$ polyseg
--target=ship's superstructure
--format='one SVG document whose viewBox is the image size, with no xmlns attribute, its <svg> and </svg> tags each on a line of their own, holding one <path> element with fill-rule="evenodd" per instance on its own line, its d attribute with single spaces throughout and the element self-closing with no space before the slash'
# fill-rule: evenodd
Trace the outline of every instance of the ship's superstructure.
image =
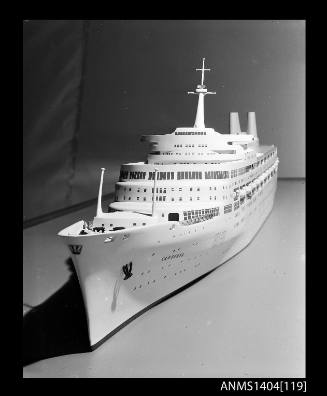
<svg viewBox="0 0 327 396">
<path fill-rule="evenodd" d="M 238 113 L 230 112 L 230 134 L 222 134 L 204 126 L 204 96 L 215 92 L 208 92 L 204 83 L 204 72 L 211 69 L 205 69 L 204 58 L 201 70 L 201 83 L 193 94 L 198 94 L 198 105 L 194 127 L 178 127 L 170 134 L 142 136 L 142 140 L 151 146 L 146 162 L 130 163 L 121 166 L 120 178 L 115 187 L 115 200 L 109 205 L 108 212 L 103 212 L 101 202 L 104 167 L 101 174 L 97 212 L 92 222 L 81 220 L 58 233 L 70 249 L 82 291 L 87 313 L 90 342 L 93 349 L 129 320 L 186 285 L 220 265 L 244 248 L 252 239 L 272 209 L 277 183 L 278 160 L 276 146 L 260 146 L 257 134 L 255 112 L 249 112 L 247 132 L 241 132 Z"/>
</svg>

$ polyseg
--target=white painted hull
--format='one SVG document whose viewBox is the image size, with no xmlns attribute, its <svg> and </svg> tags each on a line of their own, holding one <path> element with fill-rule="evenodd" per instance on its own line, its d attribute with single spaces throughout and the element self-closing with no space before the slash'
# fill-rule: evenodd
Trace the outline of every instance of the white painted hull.
<svg viewBox="0 0 327 396">
<path fill-rule="evenodd" d="M 81 254 L 72 256 L 81 287 L 87 314 L 90 343 L 93 349 L 129 320 L 162 299 L 222 264 L 247 246 L 260 228 L 272 209 L 277 183 L 276 174 L 249 200 L 246 199 L 239 209 L 228 214 L 222 214 L 209 220 L 186 226 L 176 222 L 172 229 L 172 221 L 144 227 L 136 227 L 128 231 L 129 239 L 122 240 L 126 230 L 116 231 L 114 242 L 104 243 L 107 234 L 100 234 L 84 236 L 61 236 L 67 245 L 78 244 L 83 246 Z M 122 273 L 122 265 L 133 262 L 131 277 L 124 281 Z"/>
</svg>

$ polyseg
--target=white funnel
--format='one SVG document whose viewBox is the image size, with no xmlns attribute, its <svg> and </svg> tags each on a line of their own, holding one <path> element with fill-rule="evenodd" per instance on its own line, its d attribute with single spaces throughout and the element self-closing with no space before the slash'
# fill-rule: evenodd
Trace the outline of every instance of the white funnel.
<svg viewBox="0 0 327 396">
<path fill-rule="evenodd" d="M 257 137 L 257 133 L 256 120 L 255 112 L 248 112 L 248 124 L 247 133 L 256 137 Z"/>
<path fill-rule="evenodd" d="M 230 115 L 230 134 L 240 134 L 241 132 L 240 126 L 239 117 L 237 112 L 231 112 Z"/>
</svg>

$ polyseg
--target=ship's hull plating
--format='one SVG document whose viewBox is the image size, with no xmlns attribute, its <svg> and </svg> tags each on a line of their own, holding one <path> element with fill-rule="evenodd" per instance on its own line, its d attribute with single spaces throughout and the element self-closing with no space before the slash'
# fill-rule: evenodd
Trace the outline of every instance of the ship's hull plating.
<svg viewBox="0 0 327 396">
<path fill-rule="evenodd" d="M 105 243 L 106 235 L 102 234 L 91 236 L 64 236 L 65 244 L 70 245 L 82 245 L 82 251 L 72 256 L 81 287 L 87 314 L 90 342 L 92 349 L 100 345 L 103 341 L 141 313 L 222 264 L 240 251 L 249 244 L 269 214 L 272 208 L 277 184 L 277 176 L 273 176 L 265 186 L 236 210 L 228 214 L 222 214 L 209 220 L 187 226 L 177 223 L 163 223 L 153 226 L 139 227 L 127 232 L 118 232 L 113 242 Z M 123 266 L 132 263 L 128 276 L 122 270 Z"/>
</svg>

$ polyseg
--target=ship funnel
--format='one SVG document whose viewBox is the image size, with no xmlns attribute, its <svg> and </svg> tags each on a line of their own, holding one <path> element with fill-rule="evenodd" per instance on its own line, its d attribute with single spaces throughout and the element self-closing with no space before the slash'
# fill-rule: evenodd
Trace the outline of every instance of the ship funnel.
<svg viewBox="0 0 327 396">
<path fill-rule="evenodd" d="M 240 134 L 241 132 L 240 126 L 239 117 L 237 112 L 231 112 L 230 115 L 230 134 Z"/>
<path fill-rule="evenodd" d="M 98 195 L 97 210 L 96 216 L 99 217 L 102 215 L 103 215 L 102 208 L 102 190 L 103 180 L 103 176 L 105 169 L 106 168 L 101 168 L 101 177 L 100 182 Z"/>
<path fill-rule="evenodd" d="M 256 137 L 257 137 L 257 133 L 256 120 L 255 112 L 248 112 L 248 124 L 247 133 Z"/>
</svg>

